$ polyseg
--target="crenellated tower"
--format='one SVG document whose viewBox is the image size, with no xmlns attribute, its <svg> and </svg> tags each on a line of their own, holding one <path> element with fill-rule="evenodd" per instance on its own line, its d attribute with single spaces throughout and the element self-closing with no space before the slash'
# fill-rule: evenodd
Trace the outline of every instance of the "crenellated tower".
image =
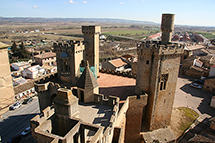
<svg viewBox="0 0 215 143">
<path fill-rule="evenodd" d="M 89 61 L 90 66 L 91 66 L 95 67 L 96 71 L 96 75 L 98 76 L 99 70 L 99 35 L 101 32 L 101 26 L 82 26 L 82 32 L 84 35 L 85 50 L 84 57 L 84 62 Z"/>
<path fill-rule="evenodd" d="M 54 48 L 56 53 L 57 63 L 58 75 L 58 79 L 62 81 L 63 82 L 70 83 L 74 85 L 75 85 L 80 74 L 80 66 L 81 62 L 83 59 L 83 55 L 85 47 L 83 41 L 68 41 L 70 42 L 62 43 L 64 42 L 54 43 Z"/>
<path fill-rule="evenodd" d="M 174 14 L 162 14 L 162 22 L 161 26 L 162 34 L 162 41 L 148 41 L 137 44 L 138 61 L 137 65 L 139 70 L 137 70 L 137 75 L 135 92 L 139 95 L 146 93 L 148 94 L 148 102 L 146 107 L 145 120 L 147 126 L 149 130 L 153 130 L 161 128 L 168 126 L 170 122 L 176 87 L 178 75 L 181 54 L 183 54 L 184 45 L 176 43 L 171 43 L 171 33 L 174 28 Z"/>
</svg>

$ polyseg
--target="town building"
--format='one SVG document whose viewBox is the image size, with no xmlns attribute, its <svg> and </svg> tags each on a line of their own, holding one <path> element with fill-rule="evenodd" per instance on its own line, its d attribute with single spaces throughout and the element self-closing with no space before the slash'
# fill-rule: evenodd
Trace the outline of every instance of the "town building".
<svg viewBox="0 0 215 143">
<path fill-rule="evenodd" d="M 111 60 L 103 62 L 102 63 L 102 68 L 108 70 L 107 72 L 111 73 L 109 72 L 115 72 L 117 70 L 123 70 L 125 65 L 126 65 L 128 64 L 121 59 L 122 58 L 119 58 Z"/>
<path fill-rule="evenodd" d="M 38 65 L 34 65 L 36 66 L 32 66 L 27 68 L 22 71 L 22 76 L 26 78 L 33 79 L 39 77 L 40 77 L 46 74 L 46 73 L 45 69 Z"/>
<path fill-rule="evenodd" d="M 16 98 L 17 100 L 23 98 L 33 96 L 35 93 L 34 81 L 28 81 L 30 82 L 26 82 L 22 84 L 18 85 L 14 87 L 15 96 L 15 100 Z"/>
<path fill-rule="evenodd" d="M 11 66 L 14 70 L 19 71 L 21 71 L 25 69 L 26 68 L 30 67 L 31 66 L 30 63 L 22 61 L 23 62 L 12 63 Z"/>
<path fill-rule="evenodd" d="M 212 93 L 215 93 L 215 78 L 213 77 L 211 78 L 205 79 L 204 86 L 203 85 L 203 90 L 208 91 Z"/>
<path fill-rule="evenodd" d="M 17 77 L 19 78 L 14 78 L 12 79 L 14 87 L 15 86 L 20 85 L 25 83 L 28 82 L 25 78 L 21 77 Z"/>
<path fill-rule="evenodd" d="M 180 40 L 180 36 L 177 34 L 175 34 L 172 39 L 172 41 L 176 41 Z"/>
<path fill-rule="evenodd" d="M 183 36 L 183 41 L 189 41 L 190 39 L 190 37 L 188 33 L 186 32 Z"/>
<path fill-rule="evenodd" d="M 161 37 L 161 33 L 155 33 L 157 34 L 153 34 L 147 37 L 146 40 L 147 41 L 153 40 L 151 41 L 156 40 L 160 40 Z"/>
<path fill-rule="evenodd" d="M 44 68 L 47 74 L 50 73 L 58 72 L 57 71 L 57 66 L 42 66 L 42 68 Z"/>
<path fill-rule="evenodd" d="M 45 65 L 52 66 L 50 65 L 55 65 L 56 67 L 56 53 L 52 52 L 43 52 L 42 54 L 36 55 L 33 57 L 35 58 L 35 62 L 41 66 Z"/>
</svg>

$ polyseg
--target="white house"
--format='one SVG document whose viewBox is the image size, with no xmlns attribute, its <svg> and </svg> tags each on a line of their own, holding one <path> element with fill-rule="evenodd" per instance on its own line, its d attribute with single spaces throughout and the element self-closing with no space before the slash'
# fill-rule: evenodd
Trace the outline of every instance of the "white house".
<svg viewBox="0 0 215 143">
<path fill-rule="evenodd" d="M 46 74 L 50 73 L 57 72 L 57 66 L 51 66 L 43 65 L 45 66 L 41 66 L 46 70 Z"/>
<path fill-rule="evenodd" d="M 15 87 L 14 86 L 15 98 L 17 99 L 21 99 L 21 98 L 33 96 L 35 93 L 34 83 L 33 82 L 35 81 L 30 81 L 32 82 L 29 82 L 19 85 Z"/>
<path fill-rule="evenodd" d="M 18 62 L 16 63 L 12 63 L 11 65 L 13 69 L 17 71 L 21 71 L 25 69 L 26 68 L 30 67 L 31 65 L 27 62 Z"/>
<path fill-rule="evenodd" d="M 20 85 L 25 83 L 28 82 L 25 78 L 20 77 L 18 78 L 14 78 L 12 79 L 14 87 L 15 86 Z"/>
<path fill-rule="evenodd" d="M 25 69 L 22 71 L 22 75 L 23 77 L 32 79 L 45 75 L 46 73 L 45 69 L 38 65 L 36 65 Z"/>
</svg>

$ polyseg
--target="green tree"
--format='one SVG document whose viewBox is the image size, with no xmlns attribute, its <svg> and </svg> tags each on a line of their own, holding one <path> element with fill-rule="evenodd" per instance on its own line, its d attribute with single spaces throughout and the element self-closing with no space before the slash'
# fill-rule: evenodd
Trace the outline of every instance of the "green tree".
<svg viewBox="0 0 215 143">
<path fill-rule="evenodd" d="M 12 50 L 13 54 L 14 57 L 18 57 L 20 53 L 20 48 L 18 48 L 15 42 L 16 41 L 14 41 L 11 47 L 11 52 Z"/>
<path fill-rule="evenodd" d="M 30 54 L 29 53 L 26 49 L 22 41 L 21 44 L 18 46 L 20 47 L 19 52 L 19 57 L 22 58 L 29 58 Z"/>
<path fill-rule="evenodd" d="M 14 41 L 11 47 L 11 51 L 14 53 L 17 47 L 16 43 L 14 42 L 16 41 Z"/>
</svg>

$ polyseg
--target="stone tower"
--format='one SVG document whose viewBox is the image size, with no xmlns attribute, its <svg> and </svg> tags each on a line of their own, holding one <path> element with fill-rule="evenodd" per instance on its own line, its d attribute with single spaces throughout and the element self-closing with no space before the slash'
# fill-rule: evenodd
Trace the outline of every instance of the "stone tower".
<svg viewBox="0 0 215 143">
<path fill-rule="evenodd" d="M 96 72 L 96 76 L 98 76 L 99 70 L 99 35 L 101 31 L 101 26 L 82 26 L 82 32 L 84 35 L 85 50 L 84 57 L 84 62 L 89 61 L 90 66 L 96 67 L 95 68 Z"/>
<path fill-rule="evenodd" d="M 162 14 L 162 23 L 161 27 L 162 35 L 162 41 L 148 41 L 137 44 L 138 62 L 137 67 L 138 65 L 136 84 L 135 92 L 139 95 L 146 93 L 148 94 L 148 102 L 146 107 L 145 116 L 145 122 L 149 130 L 153 130 L 161 128 L 168 126 L 170 122 L 176 87 L 179 68 L 181 54 L 183 54 L 183 50 L 184 46 L 176 43 L 171 43 L 171 33 L 174 27 L 174 14 Z"/>
<path fill-rule="evenodd" d="M 8 105 L 14 102 L 15 100 L 13 85 L 12 81 L 10 68 L 8 55 L 8 51 L 7 47 L 9 47 L 9 46 L 5 44 L 0 42 L 0 74 L 0 94 L 0 108 L 4 109 Z"/>
<path fill-rule="evenodd" d="M 54 43 L 54 47 L 56 54 L 57 63 L 58 75 L 58 79 L 63 82 L 70 83 L 74 85 L 75 85 L 80 74 L 80 66 L 82 59 L 83 61 L 84 46 L 83 41 L 70 41 L 66 43 Z"/>
</svg>

